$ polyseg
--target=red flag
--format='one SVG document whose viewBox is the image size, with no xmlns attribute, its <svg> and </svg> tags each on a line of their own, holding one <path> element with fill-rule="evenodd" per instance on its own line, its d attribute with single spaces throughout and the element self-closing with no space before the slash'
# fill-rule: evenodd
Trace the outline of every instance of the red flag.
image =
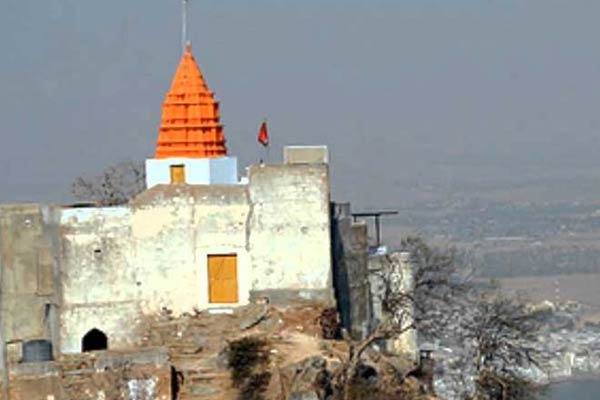
<svg viewBox="0 0 600 400">
<path fill-rule="evenodd" d="M 265 147 L 269 145 L 269 140 L 266 121 L 263 121 L 261 125 L 257 140 L 260 143 Z"/>
</svg>

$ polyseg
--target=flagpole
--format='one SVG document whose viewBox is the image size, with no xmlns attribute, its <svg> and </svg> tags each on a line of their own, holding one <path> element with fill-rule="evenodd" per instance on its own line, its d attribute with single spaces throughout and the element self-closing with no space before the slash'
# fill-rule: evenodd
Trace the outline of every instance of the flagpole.
<svg viewBox="0 0 600 400">
<path fill-rule="evenodd" d="M 266 155 L 266 164 L 269 164 L 270 162 L 270 143 L 265 147 Z"/>
<path fill-rule="evenodd" d="M 265 145 L 266 157 L 266 164 L 269 164 L 270 162 L 270 137 L 269 139 L 266 146 Z M 267 119 L 265 116 L 262 121 L 266 124 L 267 123 Z"/>
<path fill-rule="evenodd" d="M 260 126 L 257 140 L 264 148 L 264 161 L 261 157 L 261 164 L 269 163 L 270 159 L 269 148 L 270 143 L 268 134 L 267 125 L 267 119 L 263 117 L 263 120 Z"/>
</svg>

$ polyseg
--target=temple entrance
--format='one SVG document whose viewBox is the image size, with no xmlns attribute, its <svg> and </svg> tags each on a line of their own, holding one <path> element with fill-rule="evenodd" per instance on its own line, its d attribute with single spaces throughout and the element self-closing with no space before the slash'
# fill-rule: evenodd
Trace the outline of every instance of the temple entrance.
<svg viewBox="0 0 600 400">
<path fill-rule="evenodd" d="M 209 299 L 210 303 L 238 303 L 237 261 L 237 256 L 233 254 L 231 255 L 208 255 Z"/>
<path fill-rule="evenodd" d="M 108 340 L 106 335 L 101 331 L 95 328 L 84 335 L 82 342 L 82 352 L 87 352 L 91 351 L 104 350 L 108 349 Z"/>
</svg>

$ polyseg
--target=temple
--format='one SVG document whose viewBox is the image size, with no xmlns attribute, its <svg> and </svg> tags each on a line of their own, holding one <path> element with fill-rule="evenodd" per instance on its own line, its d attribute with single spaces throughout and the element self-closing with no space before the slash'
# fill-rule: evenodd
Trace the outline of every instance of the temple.
<svg viewBox="0 0 600 400">
<path fill-rule="evenodd" d="M 362 338 L 383 315 L 383 306 L 369 286 L 367 225 L 353 221 L 349 206 L 330 203 L 329 157 L 326 146 L 285 146 L 282 164 L 250 164 L 239 177 L 236 158 L 228 154 L 217 101 L 205 82 L 188 44 L 164 102 L 154 157 L 146 160 L 146 189 L 123 204 L 103 208 L 90 203 L 71 205 L 33 204 L 0 205 L 0 379 L 0 398 L 29 399 L 85 398 L 63 396 L 73 385 L 70 377 L 89 383 L 110 369 L 124 372 L 129 397 L 107 395 L 114 385 L 108 380 L 102 389 L 90 385 L 88 399 L 160 399 L 175 398 L 178 379 L 168 355 L 151 347 L 160 342 L 155 330 L 172 326 L 180 337 L 185 333 L 170 320 L 227 313 L 242 316 L 265 305 L 287 309 L 295 307 L 329 310 L 337 305 L 343 325 L 354 338 Z M 216 347 L 215 353 L 193 355 L 217 370 L 224 350 Z M 407 261 L 402 259 L 390 265 L 386 257 L 373 270 L 382 275 L 387 268 L 401 270 Z M 207 334 L 222 341 L 221 332 L 206 325 Z M 131 390 L 143 384 L 150 396 L 133 394 Z M 396 347 L 414 350 L 416 341 L 412 339 Z M 2 389 L 16 393 L 18 397 L 2 397 Z M 253 326 L 243 322 L 238 331 Z M 153 376 L 148 377 L 148 368 L 154 368 Z M 220 390 L 217 384 L 206 389 Z M 206 398 L 215 398 L 209 390 Z"/>
<path fill-rule="evenodd" d="M 239 179 L 236 158 L 228 155 L 218 103 L 209 89 L 188 45 L 176 71 L 164 102 L 154 157 L 146 160 L 146 190 L 122 205 L 110 207 L 42 205 L 21 205 L 0 207 L 0 265 L 3 279 L 2 304 L 8 308 L 3 311 L 3 341 L 24 343 L 34 340 L 50 342 L 57 354 L 78 353 L 86 349 L 86 338 L 104 335 L 108 349 L 124 350 L 141 346 L 141 321 L 166 309 L 176 315 L 204 310 L 228 308 L 245 305 L 260 297 L 268 297 L 272 303 L 309 299 L 329 304 L 333 302 L 327 151 L 324 147 L 291 147 L 286 150 L 286 163 L 274 165 L 259 164 L 247 166 L 245 176 Z"/>
</svg>

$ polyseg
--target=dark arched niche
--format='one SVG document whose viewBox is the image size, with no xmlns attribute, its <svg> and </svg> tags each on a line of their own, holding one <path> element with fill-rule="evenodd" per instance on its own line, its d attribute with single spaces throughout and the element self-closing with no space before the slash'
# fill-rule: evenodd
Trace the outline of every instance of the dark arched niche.
<svg viewBox="0 0 600 400">
<path fill-rule="evenodd" d="M 108 340 L 106 335 L 100 330 L 94 328 L 87 332 L 82 339 L 82 352 L 85 352 L 101 350 L 106 350 L 108 347 Z"/>
</svg>

